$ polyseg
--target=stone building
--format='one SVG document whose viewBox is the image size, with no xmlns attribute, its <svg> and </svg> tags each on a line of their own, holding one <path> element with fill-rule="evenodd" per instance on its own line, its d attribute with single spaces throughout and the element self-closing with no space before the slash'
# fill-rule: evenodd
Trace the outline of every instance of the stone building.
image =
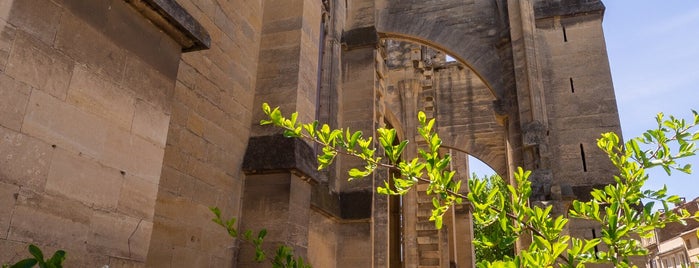
<svg viewBox="0 0 699 268">
<path fill-rule="evenodd" d="M 649 252 L 646 268 L 688 267 L 692 268 L 699 267 L 699 222 L 692 220 L 684 222 L 686 224 L 676 223 L 667 224 L 663 229 L 656 229 L 652 237 L 642 240 L 643 245 Z M 691 215 L 699 211 L 699 196 L 688 202 L 683 198 L 674 209 L 676 213 L 679 208 L 686 209 Z"/>
<path fill-rule="evenodd" d="M 573 198 L 585 197 L 590 188 L 609 182 L 613 168 L 594 143 L 601 132 L 621 132 L 602 28 L 604 5 L 598 0 L 280 0 L 0 0 L 0 260 L 7 263 L 25 257 L 27 244 L 34 243 L 48 252 L 64 248 L 68 253 L 67 267 L 253 267 L 251 250 L 234 242 L 211 220 L 210 206 L 221 207 L 226 217 L 237 217 L 240 229 L 269 229 L 268 244 L 287 243 L 317 267 L 470 267 L 473 263 L 468 210 L 462 207 L 450 210 L 445 228 L 437 231 L 427 219 L 428 208 L 421 187 L 401 198 L 377 195 L 374 187 L 389 177 L 385 170 L 361 181 L 348 182 L 344 171 L 360 163 L 341 157 L 330 170 L 316 171 L 314 159 L 316 147 L 301 141 L 282 138 L 277 129 L 259 126 L 264 101 L 287 112 L 298 111 L 300 121 L 317 120 L 372 136 L 377 126 L 397 128 L 401 140 L 411 140 L 406 157 L 416 155 L 416 112 L 422 110 L 437 121 L 438 130 L 456 159 L 454 168 L 467 175 L 466 153 L 481 160 L 508 179 L 517 165 L 534 171 L 535 200 L 552 202 L 562 212 Z M 594 236 L 594 227 L 575 221 L 568 232 L 580 236 Z M 445 53 L 457 60 L 447 63 Z"/>
</svg>

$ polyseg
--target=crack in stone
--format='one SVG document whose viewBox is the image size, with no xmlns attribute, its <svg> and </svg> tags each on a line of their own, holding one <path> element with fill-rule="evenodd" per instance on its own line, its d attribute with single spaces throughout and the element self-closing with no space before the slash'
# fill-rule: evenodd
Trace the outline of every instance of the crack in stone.
<svg viewBox="0 0 699 268">
<path fill-rule="evenodd" d="M 129 257 L 132 258 L 131 245 L 131 240 L 135 234 L 136 232 L 139 228 L 141 223 L 142 223 L 143 219 L 140 219 L 137 225 L 133 231 L 132 232 L 127 241 L 128 249 L 129 253 Z"/>
</svg>

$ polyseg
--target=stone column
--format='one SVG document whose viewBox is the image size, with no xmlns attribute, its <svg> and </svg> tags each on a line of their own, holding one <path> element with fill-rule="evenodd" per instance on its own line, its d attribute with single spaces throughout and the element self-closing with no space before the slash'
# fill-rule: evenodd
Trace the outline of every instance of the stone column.
<svg viewBox="0 0 699 268">
<path fill-rule="evenodd" d="M 387 197 L 376 194 L 374 190 L 378 181 L 383 181 L 386 177 L 382 170 L 363 179 L 348 182 L 347 170 L 354 168 L 362 168 L 365 164 L 360 160 L 350 157 L 338 157 L 337 162 L 338 169 L 337 176 L 331 183 L 341 196 L 342 215 L 351 215 L 353 221 L 342 225 L 345 232 L 349 230 L 357 230 L 348 235 L 350 245 L 342 245 L 341 249 L 345 251 L 339 254 L 338 267 L 385 267 L 388 261 L 388 216 Z M 383 119 L 377 111 L 377 103 L 379 98 L 376 87 L 377 83 L 376 65 L 378 38 L 375 28 L 371 26 L 344 31 L 342 42 L 343 46 L 342 59 L 343 75 L 341 92 L 339 96 L 340 107 L 339 112 L 339 127 L 356 131 L 362 131 L 364 138 L 372 137 L 376 142 L 375 129 L 383 124 Z M 342 255 L 354 249 L 368 251 L 368 256 L 358 256 L 354 254 Z M 363 200 L 360 204 L 368 201 L 371 206 L 367 207 L 358 205 L 350 199 Z M 368 235 L 357 240 L 357 234 Z M 368 228 L 369 232 L 362 232 Z"/>
<path fill-rule="evenodd" d="M 269 232 L 265 244 L 272 253 L 280 243 L 293 247 L 295 256 L 307 259 L 308 235 L 312 183 L 317 182 L 319 175 L 316 170 L 314 145 L 298 139 L 288 139 L 283 137 L 279 128 L 259 125 L 259 121 L 265 117 L 260 106 L 264 101 L 274 107 L 279 106 L 287 117 L 293 112 L 298 112 L 298 121 L 303 122 L 310 122 L 317 119 L 319 68 L 320 35 L 323 12 L 321 1 L 304 0 L 282 1 L 269 0 L 264 2 L 259 59 L 253 108 L 252 133 L 244 158 L 243 169 L 246 175 L 245 180 L 240 229 L 258 231 L 265 227 Z M 246 267 L 260 264 L 254 264 L 254 249 L 247 247 L 241 247 L 238 265 Z"/>
<path fill-rule="evenodd" d="M 541 67 L 537 56 L 535 31 L 536 27 L 532 0 L 515 1 L 509 0 L 508 5 L 513 51 L 515 76 L 516 80 L 520 127 L 522 133 L 523 147 L 523 166 L 528 169 L 533 170 L 532 178 L 534 191 L 532 199 L 545 199 L 550 189 L 551 177 L 548 160 L 548 140 L 547 136 L 548 120 L 546 109 L 546 103 L 541 75 Z"/>
</svg>

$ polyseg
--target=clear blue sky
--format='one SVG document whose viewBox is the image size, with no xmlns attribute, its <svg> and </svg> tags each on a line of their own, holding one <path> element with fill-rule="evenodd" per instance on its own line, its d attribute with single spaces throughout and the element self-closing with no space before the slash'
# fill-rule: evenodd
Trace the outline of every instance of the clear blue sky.
<svg viewBox="0 0 699 268">
<path fill-rule="evenodd" d="M 654 116 L 660 112 L 690 119 L 691 109 L 699 110 L 699 0 L 654 1 L 647 0 L 633 1 L 608 0 L 604 2 L 607 7 L 603 24 L 624 138 L 639 136 L 647 129 L 654 127 L 655 123 Z M 670 178 L 661 170 L 650 171 L 651 177 L 645 188 L 658 189 L 667 184 L 669 193 L 685 197 L 689 200 L 699 196 L 699 156 L 695 156 L 688 161 L 695 171 L 693 175 L 685 175 L 676 171 Z M 494 172 L 486 166 L 471 160 L 471 170 L 479 174 Z"/>
</svg>

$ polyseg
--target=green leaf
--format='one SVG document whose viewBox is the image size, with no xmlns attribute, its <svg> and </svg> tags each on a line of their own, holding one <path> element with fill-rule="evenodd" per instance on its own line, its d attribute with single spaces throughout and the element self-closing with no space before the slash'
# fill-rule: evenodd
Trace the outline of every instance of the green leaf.
<svg viewBox="0 0 699 268">
<path fill-rule="evenodd" d="M 435 227 L 437 229 L 441 229 L 443 224 L 443 219 L 441 215 L 434 217 Z"/>
<path fill-rule="evenodd" d="M 356 168 L 353 168 L 348 171 L 348 175 L 350 176 L 350 179 L 359 179 L 367 176 L 371 174 L 371 172 L 369 171 L 364 170 L 360 170 Z"/>
<path fill-rule="evenodd" d="M 66 252 L 62 250 L 57 250 L 48 262 L 54 265 L 55 266 L 60 268 L 63 261 L 65 260 L 66 256 Z"/>
<path fill-rule="evenodd" d="M 424 112 L 423 111 L 419 111 L 418 114 L 418 122 L 424 125 L 424 124 L 426 121 L 426 116 Z"/>
<path fill-rule="evenodd" d="M 32 244 L 30 244 L 28 248 L 29 251 L 31 255 L 32 255 L 41 263 L 45 262 L 44 261 L 44 257 L 42 251 L 36 246 Z"/>
<path fill-rule="evenodd" d="M 258 239 L 263 240 L 267 233 L 267 230 L 265 229 L 261 229 L 258 234 Z"/>
<path fill-rule="evenodd" d="M 12 268 L 31 268 L 35 266 L 38 263 L 36 259 L 33 259 L 29 258 L 20 261 L 9 267 Z"/>
<path fill-rule="evenodd" d="M 255 261 L 258 262 L 262 262 L 266 259 L 266 255 L 265 255 L 264 251 L 260 250 L 256 250 L 255 255 Z"/>
</svg>

